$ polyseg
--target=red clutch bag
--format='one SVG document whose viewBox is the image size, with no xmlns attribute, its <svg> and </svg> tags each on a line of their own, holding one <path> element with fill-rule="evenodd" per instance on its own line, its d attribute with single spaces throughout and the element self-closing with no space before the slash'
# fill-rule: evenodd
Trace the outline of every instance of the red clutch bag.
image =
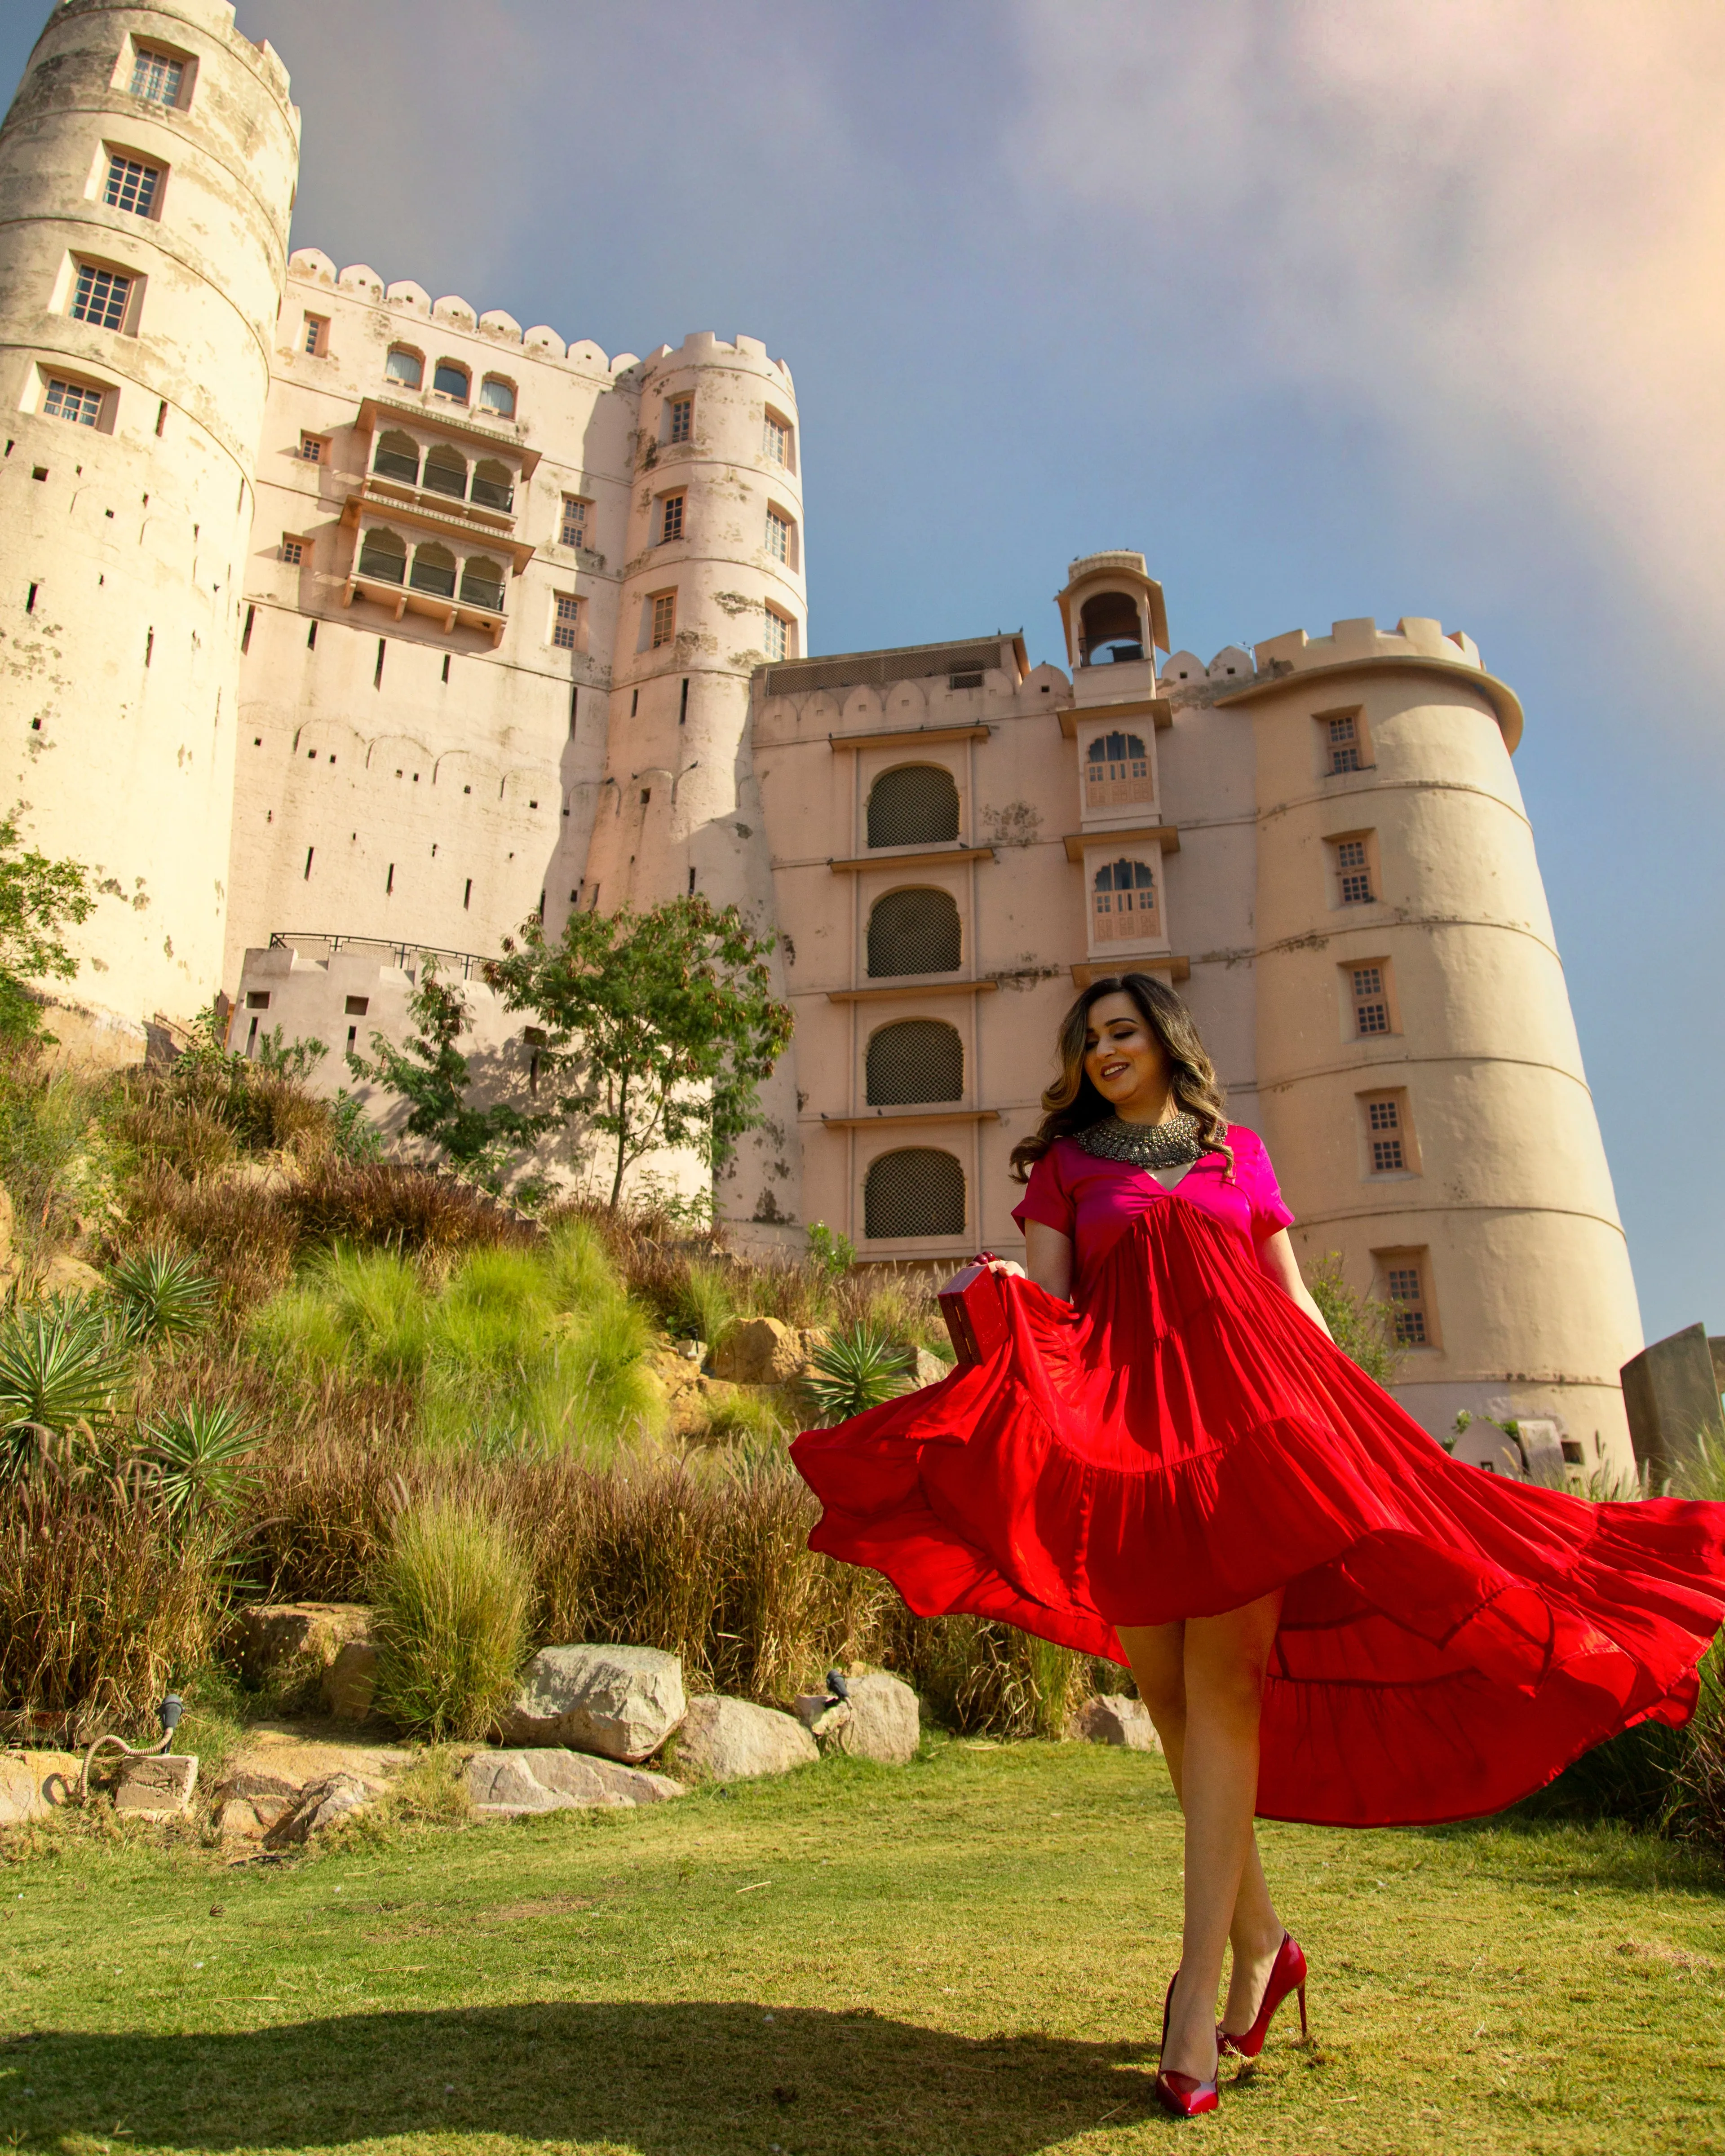
<svg viewBox="0 0 1725 2156">
<path fill-rule="evenodd" d="M 1005 1276 L 989 1270 L 993 1254 L 986 1252 L 950 1279 L 940 1291 L 938 1300 L 954 1348 L 959 1370 L 968 1368 L 987 1358 L 1007 1338 L 1009 1329 Z"/>
</svg>

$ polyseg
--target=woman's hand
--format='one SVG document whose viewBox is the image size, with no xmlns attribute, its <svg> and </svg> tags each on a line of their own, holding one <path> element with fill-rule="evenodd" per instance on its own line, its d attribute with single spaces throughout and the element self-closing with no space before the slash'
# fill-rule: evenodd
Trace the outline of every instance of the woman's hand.
<svg viewBox="0 0 1725 2156">
<path fill-rule="evenodd" d="M 1024 1268 L 1014 1261 L 989 1256 L 973 1260 L 983 1264 L 989 1272 L 1021 1278 L 1028 1277 Z"/>
</svg>

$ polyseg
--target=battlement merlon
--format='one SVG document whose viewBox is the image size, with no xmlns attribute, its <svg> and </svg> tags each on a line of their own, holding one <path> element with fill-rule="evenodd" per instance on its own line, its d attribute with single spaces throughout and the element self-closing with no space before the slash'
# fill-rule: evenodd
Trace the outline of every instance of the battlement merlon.
<svg viewBox="0 0 1725 2156">
<path fill-rule="evenodd" d="M 1296 629 L 1254 646 L 1257 679 L 1216 701 L 1230 706 L 1263 696 L 1286 683 L 1291 676 L 1342 675 L 1369 665 L 1392 665 L 1458 675 L 1484 694 L 1496 713 L 1507 750 L 1514 753 L 1524 726 L 1522 708 L 1512 689 L 1482 668 L 1476 644 L 1464 631 L 1444 632 L 1436 619 L 1404 617 L 1393 632 L 1380 631 L 1371 617 L 1335 622 L 1329 637 L 1312 638 Z"/>
</svg>

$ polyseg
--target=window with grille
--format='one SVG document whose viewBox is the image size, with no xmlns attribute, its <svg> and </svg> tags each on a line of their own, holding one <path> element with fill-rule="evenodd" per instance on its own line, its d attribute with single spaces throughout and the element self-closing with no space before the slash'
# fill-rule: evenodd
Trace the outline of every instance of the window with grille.
<svg viewBox="0 0 1725 2156">
<path fill-rule="evenodd" d="M 782 465 L 788 465 L 790 429 L 787 424 L 769 413 L 765 418 L 763 434 L 763 454 L 768 461 Z"/>
<path fill-rule="evenodd" d="M 1137 735 L 1116 732 L 1091 740 L 1086 755 L 1086 784 L 1088 801 L 1092 807 L 1114 806 L 1147 801 L 1154 798 L 1147 745 Z"/>
<path fill-rule="evenodd" d="M 485 557 L 469 557 L 463 564 L 459 596 L 464 603 L 501 614 L 504 607 L 505 591 L 504 572 L 501 565 Z"/>
<path fill-rule="evenodd" d="M 586 533 L 586 516 L 588 505 L 585 499 L 567 495 L 562 496 L 560 534 L 560 544 L 571 548 L 585 548 L 588 543 Z"/>
<path fill-rule="evenodd" d="M 1371 902 L 1374 897 L 1366 843 L 1363 839 L 1347 839 L 1336 843 L 1335 854 L 1340 900 L 1343 905 Z"/>
<path fill-rule="evenodd" d="M 373 470 L 377 475 L 416 486 L 419 475 L 419 454 L 417 444 L 406 434 L 392 431 L 380 436 L 373 459 Z"/>
<path fill-rule="evenodd" d="M 362 543 L 357 566 L 360 575 L 397 584 L 406 583 L 407 551 L 405 542 L 392 531 L 375 528 L 366 531 Z"/>
<path fill-rule="evenodd" d="M 963 1093 L 963 1050 L 960 1034 L 951 1024 L 931 1019 L 911 1019 L 885 1026 L 872 1037 L 867 1048 L 865 1070 L 868 1106 L 904 1106 L 960 1101 Z"/>
<path fill-rule="evenodd" d="M 408 348 L 396 347 L 390 350 L 386 361 L 386 380 L 417 391 L 423 384 L 424 362 L 421 355 Z"/>
<path fill-rule="evenodd" d="M 159 169 L 119 153 L 111 153 L 105 194 L 105 205 L 146 218 L 151 215 L 162 176 Z"/>
<path fill-rule="evenodd" d="M 788 562 L 790 527 L 789 521 L 776 511 L 770 509 L 768 512 L 766 531 L 767 550 L 771 557 L 782 563 Z"/>
<path fill-rule="evenodd" d="M 1326 721 L 1330 774 L 1359 771 L 1363 765 L 1357 721 L 1353 714 L 1332 716 Z"/>
<path fill-rule="evenodd" d="M 329 326 L 328 320 L 308 313 L 304 316 L 303 351 L 307 356 L 322 356 L 326 350 L 326 336 Z"/>
<path fill-rule="evenodd" d="M 325 439 L 307 434 L 301 434 L 298 454 L 300 459 L 319 465 L 323 461 L 326 446 Z"/>
<path fill-rule="evenodd" d="M 1392 1262 L 1384 1268 L 1387 1292 L 1392 1307 L 1396 1345 L 1418 1348 L 1430 1344 L 1430 1337 L 1422 1265 L 1416 1260 Z"/>
<path fill-rule="evenodd" d="M 774 662 L 784 660 L 789 655 L 789 625 L 788 619 L 770 607 L 764 609 L 763 627 L 763 649 L 768 659 Z"/>
<path fill-rule="evenodd" d="M 867 844 L 872 848 L 948 843 L 957 839 L 959 827 L 959 797 L 952 773 L 939 766 L 912 765 L 886 772 L 875 779 L 869 797 L 867 813 Z"/>
<path fill-rule="evenodd" d="M 1363 1038 L 1390 1034 L 1392 1029 L 1386 983 L 1387 968 L 1380 963 L 1349 968 L 1349 977 L 1357 1034 Z"/>
<path fill-rule="evenodd" d="M 871 978 L 956 972 L 962 963 L 962 934 L 957 906 L 948 892 L 918 887 L 890 892 L 877 901 L 870 916 L 867 933 L 867 971 Z"/>
<path fill-rule="evenodd" d="M 1153 870 L 1147 862 L 1122 859 L 1103 865 L 1094 874 L 1091 906 L 1094 937 L 1098 941 L 1141 938 L 1158 932 L 1157 899 Z"/>
<path fill-rule="evenodd" d="M 304 558 L 304 541 L 300 537 L 283 536 L 280 546 L 280 560 L 288 566 L 300 566 Z"/>
<path fill-rule="evenodd" d="M 669 408 L 669 441 L 674 444 L 689 442 L 692 437 L 692 398 L 685 397 L 671 400 Z"/>
<path fill-rule="evenodd" d="M 661 543 L 681 538 L 684 535 L 685 495 L 679 492 L 663 498 L 661 524 L 659 536 Z"/>
<path fill-rule="evenodd" d="M 665 593 L 655 597 L 652 601 L 650 645 L 655 649 L 673 642 L 675 633 L 675 597 L 674 593 Z"/>
<path fill-rule="evenodd" d="M 456 558 L 449 550 L 434 542 L 421 544 L 415 550 L 413 567 L 408 581 L 411 588 L 437 598 L 451 599 L 455 594 L 457 573 Z"/>
<path fill-rule="evenodd" d="M 64 418 L 80 424 L 94 427 L 99 424 L 104 393 L 91 387 L 55 378 L 50 380 L 44 407 L 45 415 Z"/>
<path fill-rule="evenodd" d="M 73 318 L 109 330 L 118 330 L 122 326 L 132 284 L 131 279 L 114 270 L 82 264 L 78 268 L 75 290 L 70 311 Z"/>
<path fill-rule="evenodd" d="M 428 452 L 424 462 L 422 483 L 425 488 L 458 501 L 465 500 L 469 475 L 465 459 L 448 444 L 438 444 Z"/>
<path fill-rule="evenodd" d="M 170 107 L 178 105 L 183 81 L 184 63 L 171 55 L 139 47 L 136 51 L 131 87 L 132 94 Z"/>
<path fill-rule="evenodd" d="M 870 1165 L 865 1184 L 865 1235 L 870 1238 L 963 1236 L 966 1224 L 966 1193 L 963 1170 L 954 1155 L 931 1148 L 909 1148 L 882 1156 Z"/>
<path fill-rule="evenodd" d="M 554 598 L 552 643 L 556 648 L 573 651 L 576 648 L 580 600 L 574 595 L 558 593 Z"/>
</svg>

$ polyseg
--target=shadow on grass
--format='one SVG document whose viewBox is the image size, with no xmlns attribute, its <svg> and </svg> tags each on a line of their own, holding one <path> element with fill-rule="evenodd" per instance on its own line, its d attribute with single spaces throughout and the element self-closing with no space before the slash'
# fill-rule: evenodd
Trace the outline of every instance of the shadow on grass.
<svg viewBox="0 0 1725 2156">
<path fill-rule="evenodd" d="M 18 2148 L 59 2149 L 120 2133 L 129 2148 L 201 2151 L 316 2147 L 424 2136 L 429 2148 L 457 2148 L 467 2135 L 625 2147 L 649 2156 L 784 2147 L 804 2156 L 905 2150 L 952 2152 L 952 2156 L 1029 2156 L 1105 2120 L 1114 2128 L 1155 2117 L 1153 2048 L 1019 2035 L 974 2039 L 873 2015 L 742 2004 L 551 2002 L 490 2010 L 359 2014 L 218 2035 L 42 2033 L 0 2044 L 0 2086 Z"/>
</svg>

